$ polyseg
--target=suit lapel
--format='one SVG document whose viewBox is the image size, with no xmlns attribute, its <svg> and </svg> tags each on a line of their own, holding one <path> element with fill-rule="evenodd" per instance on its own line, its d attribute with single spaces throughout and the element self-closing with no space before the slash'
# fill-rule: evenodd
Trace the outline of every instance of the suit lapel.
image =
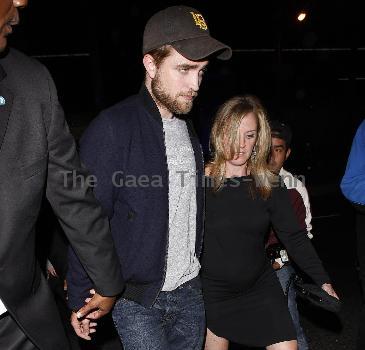
<svg viewBox="0 0 365 350">
<path fill-rule="evenodd" d="M 5 89 L 0 86 L 0 151 L 4 140 L 10 115 L 12 108 L 13 99 L 13 95 L 9 90 Z"/>
<path fill-rule="evenodd" d="M 2 146 L 5 136 L 12 108 L 13 100 L 13 94 L 9 90 L 4 87 L 4 82 L 2 81 L 5 77 L 6 75 L 3 69 L 0 64 L 0 151 Z"/>
</svg>

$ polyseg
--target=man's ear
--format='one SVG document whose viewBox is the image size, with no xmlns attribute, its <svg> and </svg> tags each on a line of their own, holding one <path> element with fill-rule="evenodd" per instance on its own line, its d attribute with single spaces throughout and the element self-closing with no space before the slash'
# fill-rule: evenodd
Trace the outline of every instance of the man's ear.
<svg viewBox="0 0 365 350">
<path fill-rule="evenodd" d="M 287 160 L 291 153 L 291 148 L 288 148 L 286 152 L 285 160 Z"/>
<path fill-rule="evenodd" d="M 154 59 L 151 55 L 147 54 L 143 56 L 143 64 L 148 75 L 152 80 L 156 75 L 157 69 L 157 67 Z"/>
</svg>

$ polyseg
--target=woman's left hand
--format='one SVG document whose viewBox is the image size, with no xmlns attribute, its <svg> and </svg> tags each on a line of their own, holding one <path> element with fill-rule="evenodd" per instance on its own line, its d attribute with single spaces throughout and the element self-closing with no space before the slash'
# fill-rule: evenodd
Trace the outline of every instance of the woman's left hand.
<svg viewBox="0 0 365 350">
<path fill-rule="evenodd" d="M 339 298 L 332 286 L 331 284 L 327 283 L 326 283 L 322 285 L 322 289 L 330 295 L 334 297 L 339 300 Z"/>
</svg>

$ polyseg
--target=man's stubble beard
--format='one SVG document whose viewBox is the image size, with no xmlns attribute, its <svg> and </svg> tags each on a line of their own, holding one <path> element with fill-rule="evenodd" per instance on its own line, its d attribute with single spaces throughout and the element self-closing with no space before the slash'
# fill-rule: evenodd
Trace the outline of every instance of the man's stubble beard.
<svg viewBox="0 0 365 350">
<path fill-rule="evenodd" d="M 153 80 L 152 78 L 151 85 L 151 89 L 153 96 L 159 106 L 160 105 L 168 109 L 171 113 L 179 115 L 186 114 L 190 112 L 193 106 L 193 100 L 184 102 L 179 102 L 178 99 L 179 95 L 173 97 L 167 93 L 164 88 L 159 74 L 157 74 Z"/>
</svg>

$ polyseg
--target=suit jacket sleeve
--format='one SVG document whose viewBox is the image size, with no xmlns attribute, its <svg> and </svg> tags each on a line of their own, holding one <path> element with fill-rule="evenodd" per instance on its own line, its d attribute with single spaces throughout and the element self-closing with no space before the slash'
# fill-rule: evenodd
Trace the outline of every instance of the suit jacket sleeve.
<svg viewBox="0 0 365 350">
<path fill-rule="evenodd" d="M 60 222 L 63 229 L 78 257 L 95 286 L 97 292 L 105 296 L 113 296 L 121 292 L 124 286 L 119 261 L 114 248 L 107 218 L 103 215 L 101 207 L 95 198 L 87 181 L 88 175 L 85 169 L 81 166 L 74 140 L 70 133 L 57 97 L 55 86 L 48 72 L 47 73 L 49 85 L 49 100 L 45 102 L 44 119 L 47 134 L 49 158 L 46 194 L 49 201 Z"/>
</svg>

